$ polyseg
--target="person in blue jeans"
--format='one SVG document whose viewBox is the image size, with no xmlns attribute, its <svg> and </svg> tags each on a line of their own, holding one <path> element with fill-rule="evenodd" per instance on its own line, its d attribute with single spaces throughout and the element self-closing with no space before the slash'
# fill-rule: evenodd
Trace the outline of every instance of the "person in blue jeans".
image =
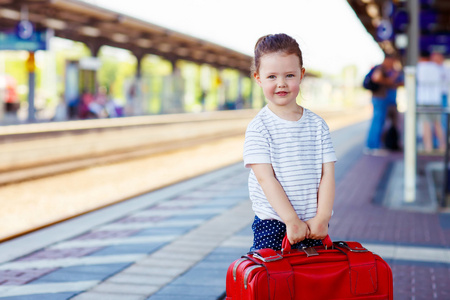
<svg viewBox="0 0 450 300">
<path fill-rule="evenodd" d="M 401 73 L 395 69 L 394 66 L 396 59 L 392 56 L 386 55 L 381 65 L 376 66 L 371 78 L 374 83 L 378 84 L 379 88 L 372 92 L 373 116 L 368 135 L 365 153 L 370 154 L 379 155 L 384 153 L 382 146 L 382 135 L 387 112 L 388 106 L 393 103 L 391 98 L 397 94 L 392 91 L 398 87 L 398 79 Z"/>
</svg>

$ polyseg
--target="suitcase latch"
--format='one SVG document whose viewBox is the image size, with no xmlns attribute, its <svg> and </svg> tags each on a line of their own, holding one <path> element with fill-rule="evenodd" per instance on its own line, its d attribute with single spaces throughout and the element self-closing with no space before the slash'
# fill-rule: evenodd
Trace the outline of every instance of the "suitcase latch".
<svg viewBox="0 0 450 300">
<path fill-rule="evenodd" d="M 256 252 L 254 254 L 253 252 L 253 257 L 254 257 L 264 262 L 270 262 L 280 260 L 283 258 L 282 256 L 278 254 L 270 256 L 264 257 L 260 255 Z"/>
<path fill-rule="evenodd" d="M 365 248 L 361 246 L 361 247 L 358 246 L 350 247 L 346 242 L 340 241 L 335 243 L 341 247 L 345 248 L 352 252 L 367 252 L 369 251 Z"/>
<path fill-rule="evenodd" d="M 315 256 L 319 255 L 319 254 L 314 247 L 305 247 L 301 249 L 305 252 L 305 254 L 308 256 L 306 257 Z"/>
</svg>

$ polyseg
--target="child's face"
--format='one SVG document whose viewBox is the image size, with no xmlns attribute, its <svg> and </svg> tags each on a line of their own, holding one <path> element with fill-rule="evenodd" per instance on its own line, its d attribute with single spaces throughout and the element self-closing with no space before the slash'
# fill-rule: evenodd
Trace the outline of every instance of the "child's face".
<svg viewBox="0 0 450 300">
<path fill-rule="evenodd" d="M 280 52 L 276 52 L 261 56 L 259 73 L 254 73 L 255 80 L 262 89 L 265 96 L 269 103 L 276 106 L 285 106 L 291 104 L 296 103 L 296 98 L 299 92 L 299 86 L 305 72 L 304 68 L 300 68 L 300 61 L 298 56 L 294 54 L 287 54 Z"/>
</svg>

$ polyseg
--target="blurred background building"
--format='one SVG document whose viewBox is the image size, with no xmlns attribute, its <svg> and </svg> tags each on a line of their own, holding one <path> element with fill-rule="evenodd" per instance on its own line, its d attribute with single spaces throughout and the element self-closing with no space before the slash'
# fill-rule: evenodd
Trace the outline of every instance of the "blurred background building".
<svg viewBox="0 0 450 300">
<path fill-rule="evenodd" d="M 264 100 L 262 94 L 252 81 L 249 72 L 251 56 L 226 47 L 102 7 L 95 1 L 60 0 L 56 1 L 4 0 L 0 9 L 0 124 L 6 124 L 143 115 L 262 107 Z M 354 65 L 348 65 L 338 72 L 330 73 L 309 68 L 301 101 L 307 106 L 339 108 L 347 106 L 368 104 L 369 94 L 361 89 L 361 71 Z"/>
</svg>

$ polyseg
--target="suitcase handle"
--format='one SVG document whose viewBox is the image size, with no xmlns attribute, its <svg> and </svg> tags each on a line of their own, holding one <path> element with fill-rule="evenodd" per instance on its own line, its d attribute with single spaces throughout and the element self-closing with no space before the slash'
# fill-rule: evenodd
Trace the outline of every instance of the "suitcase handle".
<svg viewBox="0 0 450 300">
<path fill-rule="evenodd" d="M 291 245 L 287 237 L 287 235 L 284 236 L 282 243 L 282 253 L 291 251 Z M 324 245 L 325 249 L 331 248 L 333 247 L 333 243 L 328 234 L 322 241 L 323 245 Z"/>
</svg>

